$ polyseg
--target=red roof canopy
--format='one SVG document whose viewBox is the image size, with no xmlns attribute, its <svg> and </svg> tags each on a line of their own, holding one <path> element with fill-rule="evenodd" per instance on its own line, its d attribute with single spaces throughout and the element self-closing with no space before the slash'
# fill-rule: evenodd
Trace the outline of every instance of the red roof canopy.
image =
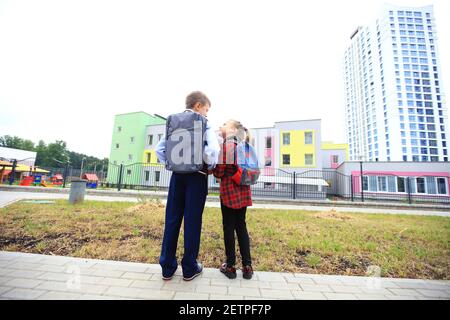
<svg viewBox="0 0 450 320">
<path fill-rule="evenodd" d="M 63 178 L 61 174 L 57 174 L 53 176 L 52 179 L 54 179 L 63 180 Z"/>
<path fill-rule="evenodd" d="M 82 178 L 87 180 L 90 181 L 97 181 L 99 180 L 96 174 L 84 173 L 86 174 L 83 174 Z"/>
</svg>

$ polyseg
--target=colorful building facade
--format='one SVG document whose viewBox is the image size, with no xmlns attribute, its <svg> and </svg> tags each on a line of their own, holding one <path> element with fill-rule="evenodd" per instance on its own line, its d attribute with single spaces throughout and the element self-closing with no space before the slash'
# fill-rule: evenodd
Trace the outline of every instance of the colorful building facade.
<svg viewBox="0 0 450 320">
<path fill-rule="evenodd" d="M 324 168 L 335 168 L 340 164 L 348 159 L 348 149 L 346 144 L 334 144 L 330 142 L 321 142 L 321 120 L 317 119 L 275 122 L 273 127 L 257 128 L 250 129 L 251 143 L 256 150 L 262 172 L 260 181 L 263 181 L 264 188 L 282 188 L 286 179 L 286 185 L 290 183 L 289 175 L 293 173 L 302 173 L 311 171 L 318 172 Z M 119 175 L 119 166 L 123 164 L 121 184 L 162 187 L 168 186 L 170 176 L 156 157 L 155 148 L 157 144 L 165 134 L 165 118 L 156 115 L 152 116 L 142 112 L 116 116 L 111 149 L 111 161 L 108 182 L 117 183 Z M 305 183 L 315 183 L 309 187 L 317 189 L 327 184 L 324 179 L 300 180 Z M 214 179 L 210 179 L 210 186 L 217 187 L 219 182 Z"/>
<path fill-rule="evenodd" d="M 141 178 L 140 173 L 136 174 L 131 166 L 137 163 L 145 162 L 146 158 L 145 149 L 147 141 L 147 126 L 161 124 L 165 125 L 166 119 L 158 115 L 151 115 L 145 112 L 140 111 L 131 113 L 121 114 L 115 116 L 110 153 L 110 161 L 108 171 L 108 177 L 107 181 L 111 183 L 117 183 L 119 176 L 118 166 L 122 165 L 124 166 L 122 182 L 130 184 L 140 184 Z"/>
<path fill-rule="evenodd" d="M 303 172 L 311 170 L 320 170 L 324 168 L 333 168 L 329 160 L 335 160 L 334 168 L 348 159 L 348 148 L 346 144 L 335 144 L 331 142 L 322 143 L 321 134 L 321 119 L 313 119 L 311 120 L 304 120 L 275 122 L 274 127 L 256 128 L 250 130 L 252 137 L 252 143 L 256 149 L 262 167 L 264 167 L 264 172 L 268 175 L 272 174 L 274 169 L 281 169 L 288 172 Z"/>
</svg>

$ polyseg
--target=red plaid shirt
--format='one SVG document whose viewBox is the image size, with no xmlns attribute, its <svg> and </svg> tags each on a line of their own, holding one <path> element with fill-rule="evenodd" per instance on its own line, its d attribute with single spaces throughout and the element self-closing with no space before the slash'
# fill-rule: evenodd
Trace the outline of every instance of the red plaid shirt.
<svg viewBox="0 0 450 320">
<path fill-rule="evenodd" d="M 213 171 L 214 177 L 221 179 L 220 184 L 220 198 L 222 203 L 227 207 L 235 209 L 239 209 L 248 206 L 252 206 L 251 189 L 249 185 L 239 185 L 234 182 L 231 177 L 237 170 L 237 162 L 235 150 L 237 144 L 232 140 L 226 140 L 222 146 L 219 158 L 223 160 L 217 165 Z M 225 159 L 234 159 L 234 164 L 226 164 Z"/>
</svg>

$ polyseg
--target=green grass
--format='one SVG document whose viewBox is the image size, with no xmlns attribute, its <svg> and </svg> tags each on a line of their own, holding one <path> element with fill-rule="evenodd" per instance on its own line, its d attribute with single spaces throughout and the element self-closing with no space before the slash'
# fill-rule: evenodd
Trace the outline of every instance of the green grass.
<svg viewBox="0 0 450 320">
<path fill-rule="evenodd" d="M 449 260 L 450 218 L 427 216 L 391 215 L 326 212 L 248 209 L 247 224 L 251 241 L 251 251 L 255 270 L 352 275 L 365 275 L 370 266 L 380 266 L 383 276 L 431 279 L 450 279 Z M 0 210 L 0 250 L 16 251 L 152 263 L 158 263 L 164 225 L 164 206 L 157 200 L 143 199 L 138 203 L 85 201 L 82 205 L 73 206 L 61 199 L 52 204 L 16 203 Z M 207 267 L 218 267 L 224 259 L 223 235 L 220 209 L 206 208 L 203 217 L 201 249 L 199 259 Z M 178 255 L 180 259 L 183 251 L 183 227 L 180 234 Z"/>
</svg>

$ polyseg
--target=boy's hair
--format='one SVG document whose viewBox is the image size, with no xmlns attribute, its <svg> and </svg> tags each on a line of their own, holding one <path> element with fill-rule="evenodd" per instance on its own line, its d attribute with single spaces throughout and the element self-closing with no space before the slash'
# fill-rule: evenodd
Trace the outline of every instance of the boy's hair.
<svg viewBox="0 0 450 320">
<path fill-rule="evenodd" d="M 193 91 L 195 92 L 191 92 L 186 98 L 186 109 L 193 109 L 196 104 L 199 103 L 204 106 L 204 105 L 208 104 L 211 108 L 211 103 L 207 96 L 203 93 L 199 91 Z"/>
</svg>

